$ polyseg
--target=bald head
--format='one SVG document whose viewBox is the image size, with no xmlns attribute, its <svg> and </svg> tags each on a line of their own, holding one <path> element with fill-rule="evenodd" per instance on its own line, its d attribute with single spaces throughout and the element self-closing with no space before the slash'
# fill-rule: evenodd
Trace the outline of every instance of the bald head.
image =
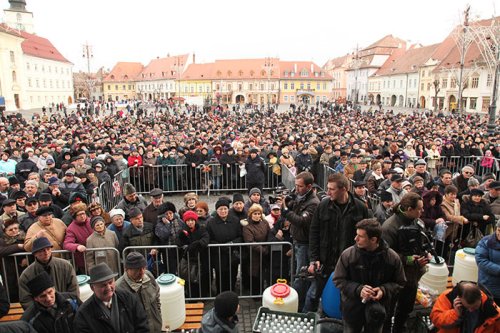
<svg viewBox="0 0 500 333">
<path fill-rule="evenodd" d="M 8 189 L 10 185 L 9 180 L 5 177 L 0 177 L 0 192 L 6 192 Z"/>
</svg>

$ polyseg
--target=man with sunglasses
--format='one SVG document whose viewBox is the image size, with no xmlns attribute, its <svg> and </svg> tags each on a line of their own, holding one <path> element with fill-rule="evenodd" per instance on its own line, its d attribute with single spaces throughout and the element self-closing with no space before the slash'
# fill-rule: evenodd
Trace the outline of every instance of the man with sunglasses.
<svg viewBox="0 0 500 333">
<path fill-rule="evenodd" d="M 468 183 L 469 179 L 473 177 L 474 173 L 475 172 L 473 167 L 469 165 L 467 165 L 462 168 L 461 172 L 462 172 L 460 175 L 453 179 L 453 185 L 455 185 L 458 189 L 458 193 L 460 193 L 467 190 L 468 188 Z"/>
<path fill-rule="evenodd" d="M 456 285 L 453 289 L 445 291 L 437 299 L 434 305 L 430 316 L 433 324 L 438 328 L 438 332 L 461 333 L 500 332 L 500 310 L 491 297 L 481 290 L 475 282 L 463 281 Z"/>
</svg>

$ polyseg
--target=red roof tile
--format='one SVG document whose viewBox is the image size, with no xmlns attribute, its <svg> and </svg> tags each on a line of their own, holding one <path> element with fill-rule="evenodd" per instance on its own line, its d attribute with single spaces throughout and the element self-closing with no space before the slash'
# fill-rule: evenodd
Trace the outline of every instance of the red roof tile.
<svg viewBox="0 0 500 333">
<path fill-rule="evenodd" d="M 424 47 L 414 48 L 407 51 L 402 55 L 398 57 L 390 57 L 384 64 L 375 74 L 377 76 L 388 75 L 392 75 L 406 73 L 415 73 L 419 71 L 419 67 L 425 63 L 432 55 L 435 51 L 438 48 L 439 44 L 435 44 L 430 46 Z M 399 55 L 396 52 L 395 56 Z"/>
<path fill-rule="evenodd" d="M 113 68 L 112 70 L 106 77 L 103 81 L 106 82 L 117 82 L 136 81 L 138 74 L 142 71 L 144 66 L 140 63 L 136 62 L 118 62 Z"/>
<path fill-rule="evenodd" d="M 188 54 L 183 55 L 175 56 L 171 56 L 163 58 L 159 58 L 151 60 L 149 64 L 141 71 L 137 77 L 137 81 L 145 81 L 167 79 L 178 79 L 177 70 L 178 63 L 180 68 L 178 69 L 182 72 L 184 70 L 186 63 L 188 59 Z"/>
</svg>

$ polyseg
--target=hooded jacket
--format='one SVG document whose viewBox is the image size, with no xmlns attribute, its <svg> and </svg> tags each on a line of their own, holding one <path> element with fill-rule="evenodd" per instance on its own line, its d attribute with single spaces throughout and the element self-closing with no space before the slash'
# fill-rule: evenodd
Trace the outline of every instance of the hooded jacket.
<svg viewBox="0 0 500 333">
<path fill-rule="evenodd" d="M 226 320 L 220 319 L 216 314 L 213 308 L 204 315 L 202 319 L 200 333 L 238 333 L 239 331 L 237 325 L 237 320 L 235 317 L 231 323 Z"/>
<path fill-rule="evenodd" d="M 479 277 L 478 282 L 489 290 L 495 298 L 500 298 L 500 242 L 497 238 L 495 233 L 487 236 L 480 240 L 476 248 L 475 257 L 478 268 Z"/>
</svg>

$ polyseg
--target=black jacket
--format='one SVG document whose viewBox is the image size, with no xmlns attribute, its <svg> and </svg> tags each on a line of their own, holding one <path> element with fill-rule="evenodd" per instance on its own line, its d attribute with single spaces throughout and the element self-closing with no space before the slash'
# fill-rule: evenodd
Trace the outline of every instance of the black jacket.
<svg viewBox="0 0 500 333">
<path fill-rule="evenodd" d="M 290 232 L 294 241 L 295 242 L 301 244 L 309 244 L 309 232 L 314 214 L 320 202 L 312 189 L 302 200 L 294 200 L 291 204 L 289 210 L 284 210 L 282 214 L 291 224 L 290 228 Z"/>
<path fill-rule="evenodd" d="M 340 289 L 342 297 L 342 307 L 343 319 L 349 322 L 354 322 L 364 316 L 364 312 L 366 305 L 361 302 L 360 292 L 364 285 L 368 285 L 372 287 L 380 287 L 383 292 L 383 297 L 379 302 L 385 307 L 388 314 L 391 302 L 391 298 L 395 296 L 404 285 L 405 281 L 405 277 L 402 264 L 400 258 L 393 250 L 388 248 L 385 242 L 381 241 L 381 243 L 375 251 L 369 252 L 354 245 L 345 250 L 341 255 L 336 266 L 333 279 L 336 286 Z"/>
<path fill-rule="evenodd" d="M 254 159 L 253 159 L 249 156 L 246 161 L 245 163 L 245 167 L 247 172 L 246 178 L 248 183 L 260 183 L 264 184 L 266 170 L 264 161 L 258 156 Z"/>
<path fill-rule="evenodd" d="M 142 232 L 136 228 L 132 225 L 123 231 L 122 238 L 120 244 L 120 251 L 127 247 L 132 246 L 151 246 L 157 244 L 157 239 L 152 224 L 145 221 Z"/>
<path fill-rule="evenodd" d="M 349 193 L 349 198 L 347 204 L 342 211 L 338 204 L 329 198 L 322 199 L 316 210 L 312 220 L 309 236 L 310 261 L 320 261 L 324 267 L 326 272 L 332 272 L 340 255 L 345 249 L 354 244 L 354 238 L 356 234 L 356 230 L 355 226 L 357 222 L 369 217 L 368 211 L 365 205 Z"/>
<path fill-rule="evenodd" d="M 235 217 L 229 214 L 225 222 L 217 215 L 212 217 L 208 220 L 206 229 L 209 235 L 211 244 L 218 243 L 218 244 L 231 243 L 239 243 L 243 242 L 241 225 L 239 220 Z"/>
<path fill-rule="evenodd" d="M 29 159 L 23 159 L 18 163 L 16 164 L 15 169 L 15 174 L 17 178 L 22 186 L 23 188 L 25 182 L 28 178 L 29 173 L 34 172 L 39 172 L 38 168 L 34 162 Z"/>
<path fill-rule="evenodd" d="M 99 302 L 102 302 L 93 295 L 83 303 L 78 312 L 75 321 L 75 331 L 79 333 L 95 333 L 99 332 L 126 333 L 149 333 L 149 327 L 147 321 L 147 317 L 144 309 L 138 298 L 129 291 L 116 289 L 115 293 L 120 315 L 120 330 L 116 331 L 112 326 L 110 317 L 106 315 Z"/>
<path fill-rule="evenodd" d="M 31 324 L 38 333 L 63 333 L 65 332 L 70 333 L 74 332 L 73 322 L 76 316 L 77 309 L 82 303 L 73 293 L 62 293 L 56 292 L 56 300 L 57 308 L 54 316 L 45 308 L 34 302 L 24 313 L 21 319 Z"/>
</svg>

